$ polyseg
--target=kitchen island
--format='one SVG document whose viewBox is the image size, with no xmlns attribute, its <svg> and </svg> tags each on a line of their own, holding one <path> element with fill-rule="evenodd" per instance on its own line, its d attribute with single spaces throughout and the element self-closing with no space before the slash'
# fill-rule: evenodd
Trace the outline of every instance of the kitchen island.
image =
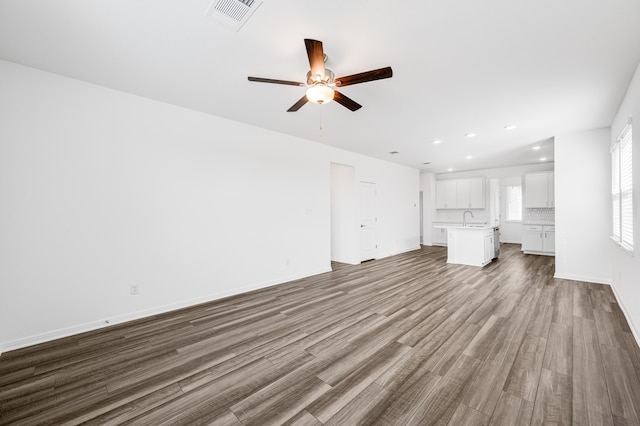
<svg viewBox="0 0 640 426">
<path fill-rule="evenodd" d="M 448 256 L 447 263 L 458 264 L 483 267 L 489 263 L 498 256 L 497 246 L 494 235 L 497 234 L 496 228 L 484 225 L 473 225 L 469 226 L 456 226 L 447 228 Z"/>
</svg>

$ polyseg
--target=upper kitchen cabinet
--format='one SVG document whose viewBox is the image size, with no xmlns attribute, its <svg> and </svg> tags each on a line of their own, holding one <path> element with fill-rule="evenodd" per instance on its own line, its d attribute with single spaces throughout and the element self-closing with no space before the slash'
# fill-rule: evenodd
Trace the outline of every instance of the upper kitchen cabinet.
<svg viewBox="0 0 640 426">
<path fill-rule="evenodd" d="M 457 208 L 457 193 L 456 180 L 437 180 L 436 183 L 436 209 L 450 209 Z"/>
<path fill-rule="evenodd" d="M 470 178 L 469 181 L 469 191 L 470 195 L 469 200 L 469 208 L 479 209 L 485 207 L 485 199 L 484 182 L 484 178 Z"/>
<path fill-rule="evenodd" d="M 484 178 L 466 178 L 464 179 L 458 179 L 442 180 L 436 181 L 436 209 L 479 209 L 484 208 L 485 204 L 484 185 Z"/>
<path fill-rule="evenodd" d="M 524 208 L 551 208 L 555 207 L 554 196 L 554 172 L 544 172 L 544 173 L 525 174 L 525 185 Z"/>
</svg>

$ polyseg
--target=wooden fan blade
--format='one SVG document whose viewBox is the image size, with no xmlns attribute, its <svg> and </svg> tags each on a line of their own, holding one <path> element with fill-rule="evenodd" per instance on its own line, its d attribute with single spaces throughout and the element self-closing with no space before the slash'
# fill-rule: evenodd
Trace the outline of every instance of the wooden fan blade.
<svg viewBox="0 0 640 426">
<path fill-rule="evenodd" d="M 355 111 L 361 108 L 362 106 L 348 97 L 344 95 L 336 90 L 334 90 L 334 96 L 333 100 L 344 106 L 350 110 Z"/>
<path fill-rule="evenodd" d="M 318 80 L 325 76 L 324 55 L 322 41 L 320 41 L 309 39 L 304 39 L 305 44 L 310 65 L 311 77 L 315 79 L 317 75 L 321 77 Z"/>
<path fill-rule="evenodd" d="M 250 81 L 257 82 L 270 83 L 287 85 L 300 86 L 306 86 L 304 83 L 291 81 L 284 80 L 270 79 L 265 78 L 253 77 L 249 76 L 248 79 Z"/>
<path fill-rule="evenodd" d="M 364 72 L 348 76 L 337 78 L 335 80 L 336 86 L 340 87 L 372 81 L 377 80 L 389 78 L 393 75 L 391 67 L 386 67 L 380 69 Z"/>
<path fill-rule="evenodd" d="M 308 102 L 306 95 L 300 99 L 292 106 L 286 111 L 288 112 L 295 112 L 297 111 Z"/>
</svg>

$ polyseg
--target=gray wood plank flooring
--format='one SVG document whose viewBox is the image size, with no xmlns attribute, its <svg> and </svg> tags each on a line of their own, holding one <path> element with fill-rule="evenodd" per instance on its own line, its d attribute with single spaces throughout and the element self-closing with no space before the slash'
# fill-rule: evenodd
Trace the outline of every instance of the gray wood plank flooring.
<svg viewBox="0 0 640 426">
<path fill-rule="evenodd" d="M 331 272 L 7 353 L 0 355 L 0 425 L 73 424 L 120 425 L 452 425 L 640 425 L 640 351 L 609 286 L 553 278 L 554 257 L 522 255 L 519 245 L 503 244 L 501 258 L 483 268 L 446 264 L 446 248 L 431 247 L 355 266 L 335 263 Z"/>
</svg>

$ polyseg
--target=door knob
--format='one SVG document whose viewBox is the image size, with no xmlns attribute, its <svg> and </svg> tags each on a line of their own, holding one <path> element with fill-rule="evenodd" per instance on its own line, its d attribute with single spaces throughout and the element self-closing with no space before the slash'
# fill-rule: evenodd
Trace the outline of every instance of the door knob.
<svg viewBox="0 0 640 426">
<path fill-rule="evenodd" d="M 361 224 L 360 227 L 363 228 L 366 226 L 363 224 Z"/>
</svg>

